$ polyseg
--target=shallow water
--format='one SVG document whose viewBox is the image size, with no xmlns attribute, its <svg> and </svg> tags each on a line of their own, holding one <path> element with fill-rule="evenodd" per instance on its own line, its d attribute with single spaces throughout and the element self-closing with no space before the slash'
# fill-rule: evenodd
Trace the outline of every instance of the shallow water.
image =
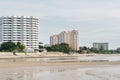
<svg viewBox="0 0 120 80">
<path fill-rule="evenodd" d="M 101 68 L 101 66 L 84 66 L 76 65 L 66 66 L 62 65 L 60 66 L 48 66 L 32 67 L 27 67 L 11 68 L 0 68 L 0 80 L 120 80 L 120 65 L 112 65 L 104 66 L 104 64 Z M 3 62 L 9 63 L 7 62 L 17 62 L 21 61 L 32 62 L 36 61 L 41 62 L 61 62 L 78 61 L 98 61 L 102 60 L 114 61 L 118 61 L 120 60 L 120 56 L 86 56 L 82 57 L 78 56 L 80 57 L 59 57 L 37 58 L 28 58 L 12 59 L 0 59 L 1 64 Z"/>
<path fill-rule="evenodd" d="M 42 57 L 38 58 L 40 57 L 34 58 L 13 58 L 3 59 L 5 58 L 1 59 L 0 58 L 0 63 L 3 62 L 18 62 L 22 61 L 27 62 L 32 62 L 30 61 L 35 62 L 33 61 L 38 62 L 75 62 L 79 61 L 77 62 L 84 61 L 99 61 L 97 62 L 102 61 L 120 61 L 120 56 L 78 56 L 72 57 L 74 56 L 68 57 L 64 57 L 58 56 L 60 57 Z"/>
<path fill-rule="evenodd" d="M 119 66 L 115 66 L 99 67 L 78 67 L 74 66 L 70 67 L 60 66 L 53 66 L 43 67 L 45 66 L 39 67 L 28 67 L 16 68 L 0 69 L 0 80 L 120 80 L 120 64 Z"/>
</svg>

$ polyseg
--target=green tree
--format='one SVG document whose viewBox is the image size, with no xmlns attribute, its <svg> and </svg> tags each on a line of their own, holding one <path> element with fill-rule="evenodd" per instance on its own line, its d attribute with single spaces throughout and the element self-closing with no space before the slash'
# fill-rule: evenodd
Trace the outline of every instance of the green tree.
<svg viewBox="0 0 120 80">
<path fill-rule="evenodd" d="M 68 53 L 72 50 L 71 49 L 68 44 L 64 43 L 62 43 L 62 44 L 50 46 L 51 47 L 44 47 L 48 50 L 46 51 L 57 51 L 61 52 Z"/>
<path fill-rule="evenodd" d="M 39 42 L 39 52 L 43 52 L 44 48 L 44 46 L 43 42 Z"/>
<path fill-rule="evenodd" d="M 63 43 L 61 44 L 60 45 L 60 52 L 69 53 L 70 52 L 70 48 L 68 44 Z"/>
<path fill-rule="evenodd" d="M 4 51 L 13 51 L 17 48 L 16 44 L 10 41 L 9 42 L 5 42 L 1 44 L 1 50 Z"/>
<path fill-rule="evenodd" d="M 85 46 L 84 45 L 83 50 L 86 50 L 89 49 Z"/>
<path fill-rule="evenodd" d="M 97 49 L 92 47 L 90 50 L 92 50 L 90 51 L 94 53 L 98 53 L 101 52 Z"/>
<path fill-rule="evenodd" d="M 17 50 L 21 52 L 25 49 L 25 45 L 19 42 L 17 42 Z"/>
</svg>

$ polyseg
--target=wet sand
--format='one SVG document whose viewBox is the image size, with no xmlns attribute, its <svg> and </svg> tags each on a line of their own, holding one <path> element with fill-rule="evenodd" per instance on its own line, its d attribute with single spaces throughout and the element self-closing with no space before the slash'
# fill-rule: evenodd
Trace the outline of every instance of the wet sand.
<svg viewBox="0 0 120 80">
<path fill-rule="evenodd" d="M 1 66 L 0 69 L 0 80 L 120 80 L 120 72 L 119 74 L 120 68 L 120 62 L 86 62 L 70 63 L 44 63 L 40 64 L 36 63 L 18 63 L 14 62 L 16 63 L 11 63 L 7 65 L 3 64 L 5 66 Z"/>
<path fill-rule="evenodd" d="M 94 66 L 92 67 L 97 66 L 106 66 L 111 65 L 109 66 L 116 65 L 120 65 L 120 61 L 116 61 L 104 62 L 36 62 L 34 61 L 30 62 L 26 62 L 19 61 L 15 62 L 7 62 L 3 63 L 5 62 L 0 63 L 0 68 L 6 68 L 19 67 L 28 67 L 41 66 L 69 66 L 73 65 L 80 66 Z"/>
<path fill-rule="evenodd" d="M 26 67 L 33 66 L 31 67 L 36 66 L 58 66 L 62 65 L 66 66 L 73 65 L 88 66 L 95 66 L 110 65 L 119 65 L 120 63 L 120 54 L 109 54 L 111 55 L 107 54 L 106 55 L 102 54 L 87 54 L 67 55 L 68 56 L 64 55 L 45 55 L 33 54 L 33 53 L 28 55 L 20 54 L 18 54 L 18 56 L 11 55 L 11 53 L 3 54 L 5 53 L 1 54 L 0 55 L 0 68 L 18 67 Z"/>
<path fill-rule="evenodd" d="M 119 74 L 120 68 L 120 61 L 119 59 L 120 55 L 116 55 L 118 54 L 114 55 L 94 55 L 94 56 L 89 55 L 69 56 L 34 56 L 24 57 L 26 56 L 18 57 L 9 57 L 3 56 L 5 57 L 0 58 L 0 80 L 120 80 L 120 72 Z"/>
</svg>

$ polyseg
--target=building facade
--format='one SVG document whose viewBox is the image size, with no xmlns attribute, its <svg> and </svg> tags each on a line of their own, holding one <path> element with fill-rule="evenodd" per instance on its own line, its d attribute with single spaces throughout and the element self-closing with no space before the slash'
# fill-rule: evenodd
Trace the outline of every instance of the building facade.
<svg viewBox="0 0 120 80">
<path fill-rule="evenodd" d="M 79 45 L 78 47 L 79 43 L 79 35 L 78 37 L 79 34 L 77 30 L 72 30 L 71 33 L 71 39 L 69 39 L 71 43 L 70 44 L 73 49 L 78 50 L 79 50 Z"/>
<path fill-rule="evenodd" d="M 59 35 L 52 35 L 54 36 L 50 36 L 50 46 L 54 45 L 58 45 L 59 43 Z"/>
<path fill-rule="evenodd" d="M 59 42 L 60 44 L 63 43 L 67 43 L 68 45 L 69 37 L 69 33 L 66 31 L 61 32 L 59 35 L 60 36 L 59 40 L 60 38 Z"/>
<path fill-rule="evenodd" d="M 116 50 L 119 54 L 120 52 L 120 48 L 117 48 L 117 50 Z"/>
<path fill-rule="evenodd" d="M 93 43 L 93 48 L 95 48 L 99 50 L 108 50 L 108 43 Z"/>
<path fill-rule="evenodd" d="M 19 42 L 23 43 L 26 47 L 26 48 L 37 49 L 38 49 L 39 44 L 38 39 L 38 18 L 31 16 L 4 16 L 0 17 L 0 42 L 3 43 L 1 42 L 6 42 L 11 41 L 16 43 Z"/>
<path fill-rule="evenodd" d="M 70 31 L 64 31 L 57 35 L 54 35 L 50 37 L 50 45 L 52 46 L 53 45 L 65 43 L 69 45 L 69 47 L 70 47 L 74 50 L 79 50 L 79 34 L 77 30 L 74 30 Z"/>
</svg>

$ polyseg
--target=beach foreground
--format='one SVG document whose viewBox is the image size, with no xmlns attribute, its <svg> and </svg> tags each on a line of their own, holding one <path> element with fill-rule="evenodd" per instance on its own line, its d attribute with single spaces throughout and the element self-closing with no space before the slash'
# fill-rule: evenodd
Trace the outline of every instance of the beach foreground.
<svg viewBox="0 0 120 80">
<path fill-rule="evenodd" d="M 58 55 L 60 54 L 56 55 L 50 54 L 46 55 L 32 54 L 27 55 L 19 54 L 16 56 L 15 56 L 10 53 L 6 54 L 0 54 L 0 68 L 18 67 L 22 67 L 27 66 L 25 67 L 34 66 L 47 66 L 51 65 L 49 66 L 66 65 L 107 65 L 105 64 L 110 65 L 115 65 L 120 64 L 120 55 L 118 54 L 109 54 L 111 55 L 107 54 L 85 54 L 69 55 Z"/>
<path fill-rule="evenodd" d="M 81 55 L 59 56 L 43 56 L 25 57 L 4 57 L 0 58 L 0 80 L 120 80 L 120 72 L 119 74 L 120 68 L 120 58 L 119 54 L 114 54 L 116 55 Z"/>
<path fill-rule="evenodd" d="M 8 65 L 9 66 L 11 67 L 3 67 L 5 68 L 1 67 L 0 70 L 0 80 L 119 80 L 120 78 L 120 72 L 119 74 L 120 68 L 120 62 L 111 62 L 113 63 L 107 62 L 108 63 L 104 62 L 94 62 L 96 63 L 92 62 L 83 62 L 79 63 L 55 63 L 49 64 L 51 63 L 47 64 L 36 64 L 38 65 L 31 63 L 33 64 L 29 65 L 25 63 L 21 64 L 20 62 L 20 64 L 16 63 L 13 65 L 12 66 Z"/>
</svg>

